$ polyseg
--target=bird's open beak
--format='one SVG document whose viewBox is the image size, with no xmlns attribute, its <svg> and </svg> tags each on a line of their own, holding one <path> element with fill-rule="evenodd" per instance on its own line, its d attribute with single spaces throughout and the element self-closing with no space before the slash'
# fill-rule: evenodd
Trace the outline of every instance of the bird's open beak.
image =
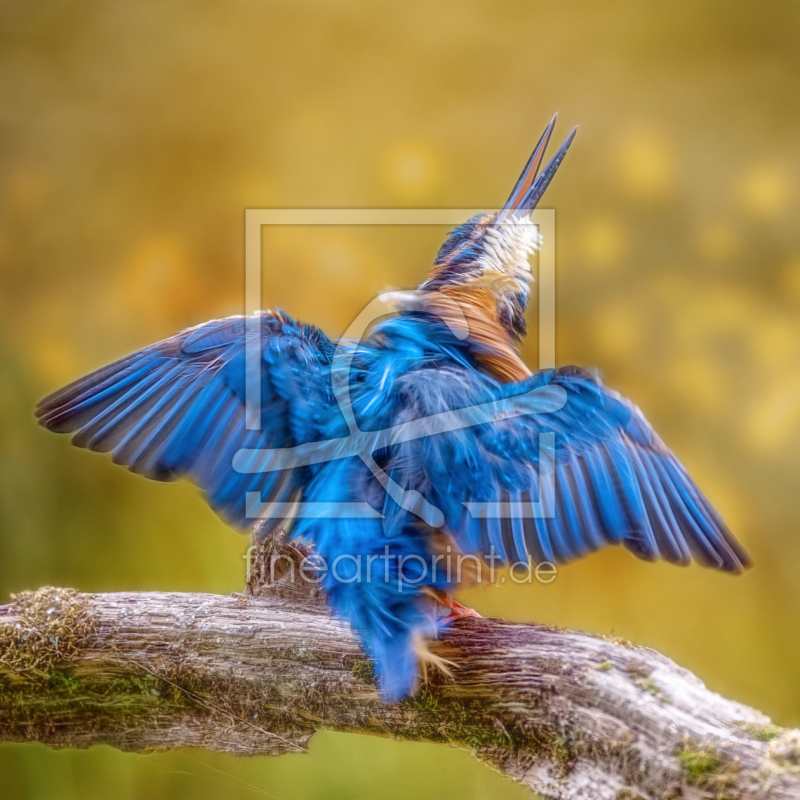
<svg viewBox="0 0 800 800">
<path fill-rule="evenodd" d="M 537 205 L 559 167 L 577 131 L 576 126 L 544 169 L 540 175 L 538 173 L 558 115 L 554 115 L 536 146 L 502 211 L 499 214 L 497 222 L 501 223 L 510 216 L 518 218 L 523 218 L 530 215 Z"/>
</svg>

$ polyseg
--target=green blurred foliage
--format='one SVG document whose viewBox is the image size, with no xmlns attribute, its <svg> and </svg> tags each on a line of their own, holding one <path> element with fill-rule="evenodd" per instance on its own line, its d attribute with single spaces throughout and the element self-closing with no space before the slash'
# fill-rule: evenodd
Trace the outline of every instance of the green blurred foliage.
<svg viewBox="0 0 800 800">
<path fill-rule="evenodd" d="M 558 362 L 598 367 L 606 382 L 636 401 L 710 496 L 754 557 L 756 568 L 741 578 L 638 562 L 624 552 L 606 552 L 562 570 L 554 583 L 471 592 L 466 599 L 484 613 L 619 635 L 661 650 L 696 672 L 714 689 L 761 708 L 783 725 L 799 725 L 800 585 L 796 476 L 800 465 L 800 102 L 800 11 L 796 3 L 690 2 L 403 2 L 143 2 L 3 0 L 0 10 L 0 585 L 1 594 L 50 583 L 88 590 L 154 589 L 229 592 L 241 588 L 246 541 L 218 521 L 189 485 L 150 484 L 35 427 L 31 409 L 41 395 L 99 365 L 199 321 L 243 311 L 243 210 L 248 207 L 494 207 L 503 200 L 548 117 L 560 109 L 562 131 L 580 121 L 579 137 L 544 203 L 557 210 Z M 181 797 L 521 797 L 525 794 L 462 752 L 325 733 L 315 739 L 309 756 L 242 760 L 198 752 L 133 757 L 104 749 L 55 753 L 33 746 L 0 747 L 2 798 Z M 264 302 L 339 334 L 377 291 L 420 281 L 445 231 L 431 228 L 328 228 L 268 229 L 264 234 Z M 535 337 L 524 353 L 535 366 Z"/>
</svg>

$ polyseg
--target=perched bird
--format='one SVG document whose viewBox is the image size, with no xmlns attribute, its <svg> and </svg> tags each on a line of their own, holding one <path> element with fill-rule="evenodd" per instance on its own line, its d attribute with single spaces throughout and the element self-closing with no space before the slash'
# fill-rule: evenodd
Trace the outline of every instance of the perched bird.
<svg viewBox="0 0 800 800">
<path fill-rule="evenodd" d="M 313 544 L 330 608 L 353 626 L 374 663 L 383 699 L 394 702 L 415 691 L 425 660 L 433 660 L 424 643 L 451 620 L 473 612 L 452 599 L 452 593 L 476 579 L 486 564 L 564 563 L 619 542 L 642 559 L 701 564 L 736 574 L 749 566 L 749 558 L 683 468 L 633 404 L 603 386 L 595 375 L 577 366 L 530 372 L 515 346 L 526 331 L 525 315 L 532 275 L 529 258 L 539 239 L 530 216 L 570 147 L 575 130 L 540 172 L 555 120 L 546 129 L 501 212 L 472 217 L 448 235 L 426 280 L 416 290 L 392 294 L 394 315 L 375 324 L 366 335 L 333 342 L 325 334 L 278 311 L 215 320 L 190 329 L 100 369 L 42 400 L 36 412 L 40 423 L 53 432 L 73 434 L 74 445 L 112 454 L 113 461 L 156 481 L 186 477 L 204 490 L 208 503 L 231 525 L 242 530 L 277 522 L 290 528 L 291 535 Z M 248 385 L 261 402 L 254 413 L 248 404 Z"/>
</svg>

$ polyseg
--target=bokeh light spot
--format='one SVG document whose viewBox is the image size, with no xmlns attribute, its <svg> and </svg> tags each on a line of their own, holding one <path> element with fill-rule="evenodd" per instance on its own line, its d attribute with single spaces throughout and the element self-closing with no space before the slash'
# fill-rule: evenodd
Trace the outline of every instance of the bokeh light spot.
<svg viewBox="0 0 800 800">
<path fill-rule="evenodd" d="M 780 369 L 788 363 L 796 363 L 800 354 L 800 331 L 796 322 L 779 316 L 773 316 L 758 320 L 759 324 L 751 332 L 750 339 L 755 355 L 759 362 L 771 369 Z"/>
<path fill-rule="evenodd" d="M 405 198 L 422 198 L 429 194 L 439 183 L 441 171 L 440 161 L 430 146 L 423 143 L 403 142 L 391 148 L 385 159 L 384 172 L 387 183 L 394 193 Z"/>
<path fill-rule="evenodd" d="M 154 235 L 146 239 L 134 250 L 128 267 L 121 275 L 122 281 L 118 288 L 124 295 L 123 306 L 153 323 L 176 324 L 187 314 L 193 313 L 200 304 L 200 295 L 197 276 L 192 269 L 182 242 L 170 235 Z"/>
<path fill-rule="evenodd" d="M 790 178 L 775 164 L 761 164 L 753 167 L 744 174 L 740 188 L 740 198 L 745 209 L 753 215 L 764 217 L 774 216 L 785 208 L 790 198 L 792 188 Z"/>
<path fill-rule="evenodd" d="M 689 353 L 684 352 L 669 360 L 664 373 L 676 396 L 692 409 L 692 414 L 699 416 L 718 413 L 728 393 L 725 376 L 715 361 L 702 352 Z"/>
<path fill-rule="evenodd" d="M 632 357 L 638 352 L 643 332 L 643 321 L 638 312 L 630 303 L 621 301 L 610 303 L 601 307 L 595 312 L 592 322 L 592 335 L 594 340 L 607 356 L 628 359 Z"/>
<path fill-rule="evenodd" d="M 313 269 L 329 278 L 349 278 L 354 275 L 359 274 L 363 266 L 363 258 L 358 248 L 354 247 L 353 243 L 342 238 L 332 238 L 320 243 L 315 249 L 312 256 Z"/>
<path fill-rule="evenodd" d="M 673 149 L 668 139 L 658 132 L 649 130 L 630 131 L 621 141 L 616 162 L 616 175 L 622 187 L 635 197 L 650 200 L 660 198 L 672 188 L 676 170 Z"/>
<path fill-rule="evenodd" d="M 746 441 L 754 451 L 764 453 L 779 450 L 785 446 L 788 436 L 796 431 L 800 425 L 800 377 L 795 375 L 783 376 L 766 389 L 756 401 L 747 417 L 743 429 Z"/>
<path fill-rule="evenodd" d="M 607 218 L 596 218 L 585 224 L 581 236 L 582 252 L 589 265 L 601 270 L 605 270 L 616 266 L 624 252 L 626 245 L 625 233 L 621 225 L 614 220 Z"/>
</svg>

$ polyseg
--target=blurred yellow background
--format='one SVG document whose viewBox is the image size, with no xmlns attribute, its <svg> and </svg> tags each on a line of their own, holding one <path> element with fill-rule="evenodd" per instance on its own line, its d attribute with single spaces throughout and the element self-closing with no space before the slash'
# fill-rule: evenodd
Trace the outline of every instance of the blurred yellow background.
<svg viewBox="0 0 800 800">
<path fill-rule="evenodd" d="M 761 709 L 783 725 L 800 725 L 800 538 L 797 527 L 800 438 L 800 10 L 796 3 L 472 2 L 143 2 L 3 0 L 0 11 L 0 595 L 49 583 L 93 591 L 161 589 L 228 593 L 241 588 L 246 540 L 215 519 L 189 484 L 152 484 L 35 427 L 31 410 L 40 396 L 98 366 L 195 323 L 243 310 L 245 207 L 493 207 L 503 202 L 545 123 L 559 109 L 561 133 L 580 122 L 580 134 L 542 206 L 557 209 L 558 361 L 598 367 L 606 383 L 634 399 L 719 508 L 755 560 L 756 568 L 741 578 L 639 562 L 624 552 L 608 551 L 562 570 L 552 585 L 510 586 L 465 598 L 484 613 L 615 634 L 658 649 L 697 673 L 713 689 Z M 3 799 L 180 798 L 524 798 L 527 793 L 458 751 L 325 733 L 316 735 L 309 756 L 247 760 L 194 751 L 137 757 L 104 749 L 56 753 L 37 746 L 0 746 L 0 795 Z M 420 282 L 446 230 L 438 228 L 271 228 L 264 233 L 264 302 L 339 334 L 376 291 Z M 535 367 L 535 336 L 524 352 Z"/>
</svg>

